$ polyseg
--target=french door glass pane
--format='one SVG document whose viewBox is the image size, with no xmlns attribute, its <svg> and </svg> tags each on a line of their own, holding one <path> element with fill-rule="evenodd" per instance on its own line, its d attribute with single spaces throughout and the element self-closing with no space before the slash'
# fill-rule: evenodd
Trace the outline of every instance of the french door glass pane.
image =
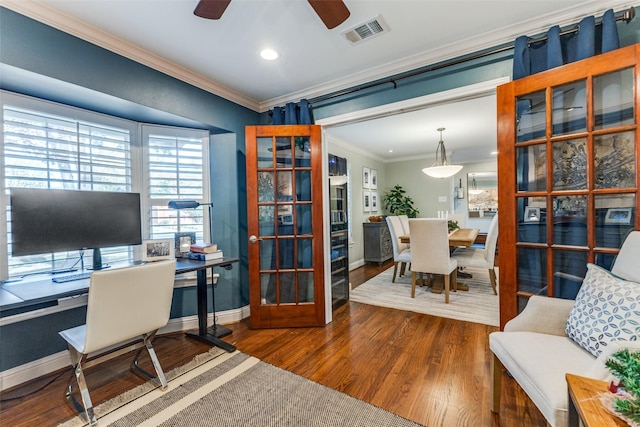
<svg viewBox="0 0 640 427">
<path fill-rule="evenodd" d="M 588 241 L 587 234 L 587 223 L 586 219 L 587 205 L 587 196 L 561 196 L 553 198 L 554 218 L 554 244 L 577 246 L 586 246 Z"/>
<path fill-rule="evenodd" d="M 518 264 L 518 291 L 523 292 L 540 295 L 547 295 L 546 274 L 546 250 L 534 248 L 518 248 L 517 252 Z"/>
<path fill-rule="evenodd" d="M 553 135 L 561 135 L 586 131 L 586 117 L 587 112 L 586 103 L 586 82 L 583 80 L 554 88 L 552 98 L 553 106 L 552 121 L 553 131 Z"/>
<path fill-rule="evenodd" d="M 634 229 L 635 215 L 635 210 L 636 198 L 634 194 L 614 194 L 610 195 L 597 195 L 594 197 L 595 205 L 596 227 L 596 247 L 616 248 L 620 248 L 627 234 Z"/>
<path fill-rule="evenodd" d="M 273 160 L 272 137 L 264 137 L 262 138 L 257 138 L 257 153 L 258 159 L 257 164 L 258 168 L 273 168 Z"/>
<path fill-rule="evenodd" d="M 545 191 L 547 188 L 547 176 L 546 145 L 542 144 L 533 145 L 516 148 L 517 174 L 517 187 L 518 191 Z"/>
<path fill-rule="evenodd" d="M 575 299 L 578 291 L 586 274 L 587 268 L 587 252 L 560 250 L 555 250 L 553 254 L 554 264 L 554 296 L 566 299 Z"/>
<path fill-rule="evenodd" d="M 635 166 L 637 157 L 634 131 L 594 136 L 594 148 L 595 188 L 599 189 L 606 188 L 634 188 L 635 184 L 636 170 Z"/>
<path fill-rule="evenodd" d="M 314 302 L 314 272 L 298 272 L 298 278 L 299 300 L 302 304 L 302 302 Z"/>
<path fill-rule="evenodd" d="M 595 129 L 601 129 L 618 126 L 629 125 L 634 124 L 634 104 L 633 69 L 629 68 L 598 76 L 593 78 L 594 116 Z"/>
<path fill-rule="evenodd" d="M 587 165 L 586 138 L 568 140 L 555 142 L 553 145 L 553 190 L 583 190 L 587 188 Z"/>
<path fill-rule="evenodd" d="M 543 197 L 530 197 L 526 198 L 518 198 L 518 242 L 543 243 L 547 242 L 546 234 L 546 199 Z"/>
<path fill-rule="evenodd" d="M 546 114 L 545 91 L 540 91 L 530 94 L 521 96 L 516 99 L 516 142 L 523 142 L 544 137 L 546 130 Z"/>
</svg>

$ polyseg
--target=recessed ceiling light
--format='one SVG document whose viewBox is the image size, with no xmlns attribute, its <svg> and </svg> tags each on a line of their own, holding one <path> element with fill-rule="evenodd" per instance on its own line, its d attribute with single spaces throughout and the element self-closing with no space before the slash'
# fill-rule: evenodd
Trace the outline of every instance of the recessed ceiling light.
<svg viewBox="0 0 640 427">
<path fill-rule="evenodd" d="M 498 151 L 494 151 L 489 154 L 493 155 L 497 155 L 498 153 Z"/>
<path fill-rule="evenodd" d="M 393 153 L 393 149 L 389 149 L 388 153 L 389 151 L 389 153 Z"/>
<path fill-rule="evenodd" d="M 275 50 L 271 49 L 263 49 L 260 53 L 260 55 L 263 59 L 268 60 L 273 60 L 277 59 L 279 55 L 278 54 Z"/>
</svg>

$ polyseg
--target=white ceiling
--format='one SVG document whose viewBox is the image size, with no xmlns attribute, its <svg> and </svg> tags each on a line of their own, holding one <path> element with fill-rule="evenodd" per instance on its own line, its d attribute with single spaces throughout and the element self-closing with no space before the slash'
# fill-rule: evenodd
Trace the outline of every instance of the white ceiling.
<svg viewBox="0 0 640 427">
<path fill-rule="evenodd" d="M 192 14 L 198 0 L 0 0 L 0 4 L 182 79 L 240 104 L 261 112 L 290 101 L 314 97 L 511 41 L 521 34 L 540 34 L 553 24 L 568 25 L 591 13 L 599 17 L 606 9 L 624 10 L 631 4 L 618 0 L 344 0 L 351 13 L 347 21 L 334 29 L 328 30 L 305 0 L 233 0 L 220 20 L 205 20 Z M 344 142 L 372 153 L 384 160 L 432 156 L 439 137 L 437 127 L 447 127 L 443 135 L 448 150 L 453 150 L 454 161 L 468 161 L 495 146 L 495 99 L 488 97 L 449 104 L 445 103 L 420 111 L 331 129 L 332 134 Z M 390 32 L 352 46 L 341 33 L 379 15 L 390 27 Z M 277 61 L 267 62 L 259 58 L 259 51 L 267 46 L 276 50 L 281 54 Z M 394 154 L 387 153 L 393 144 Z"/>
</svg>

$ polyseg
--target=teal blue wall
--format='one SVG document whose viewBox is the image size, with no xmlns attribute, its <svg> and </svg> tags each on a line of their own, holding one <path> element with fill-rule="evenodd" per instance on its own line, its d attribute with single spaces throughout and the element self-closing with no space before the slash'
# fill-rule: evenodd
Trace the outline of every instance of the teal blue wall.
<svg viewBox="0 0 640 427">
<path fill-rule="evenodd" d="M 248 289 L 246 277 L 246 244 L 241 254 L 241 241 L 246 241 L 246 215 L 244 185 L 244 126 L 259 124 L 259 114 L 253 111 L 87 42 L 4 8 L 0 8 L 0 88 L 11 91 L 134 120 L 158 124 L 187 126 L 210 130 L 211 176 L 211 199 L 214 204 L 214 235 L 227 256 L 240 257 L 242 262 L 234 265 L 233 270 L 220 270 L 221 277 L 216 289 L 216 307 L 218 311 L 239 308 L 248 305 Z M 6 326 L 0 328 L 0 372 L 66 349 L 66 344 L 57 336 L 57 331 L 83 323 L 84 309 L 76 309 Z M 181 288 L 175 290 L 171 318 L 190 316 L 197 314 L 195 288 Z"/>
<path fill-rule="evenodd" d="M 269 124 L 269 118 L 155 70 L 6 9 L 0 7 L 0 88 L 134 120 L 160 124 L 190 126 L 209 130 L 211 134 L 211 199 L 214 204 L 214 238 L 221 243 L 226 255 L 239 257 L 241 261 L 231 271 L 223 270 L 216 291 L 216 307 L 218 311 L 238 308 L 248 304 L 247 265 L 247 228 L 245 183 L 244 125 Z M 314 118 L 319 119 L 425 95 L 488 80 L 511 75 L 511 50 L 397 81 L 395 86 L 390 83 L 325 101 L 312 102 Z M 37 319 L 0 328 L 0 372 L 65 349 L 63 342 L 57 336 L 57 331 L 81 322 L 83 310 L 73 310 Z M 194 289 L 176 289 L 172 318 L 196 314 Z M 640 41 L 639 18 L 630 24 L 618 23 L 622 44 L 626 46 Z"/>
</svg>

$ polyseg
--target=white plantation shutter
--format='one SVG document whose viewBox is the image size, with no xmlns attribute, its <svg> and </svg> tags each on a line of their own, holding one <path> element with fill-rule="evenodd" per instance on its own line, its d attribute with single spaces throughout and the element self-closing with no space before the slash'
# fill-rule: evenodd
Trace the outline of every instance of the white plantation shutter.
<svg viewBox="0 0 640 427">
<path fill-rule="evenodd" d="M 205 167 L 208 163 L 208 133 L 204 131 L 171 128 L 143 125 L 143 140 L 147 142 L 145 148 L 147 167 L 148 205 L 150 209 L 150 236 L 155 239 L 174 238 L 176 232 L 195 232 L 197 241 L 202 242 L 208 234 L 208 213 L 206 206 L 193 209 L 174 210 L 167 207 L 168 201 L 177 199 L 194 200 L 204 204 L 210 201 L 203 196 L 208 193 L 208 181 Z"/>
<path fill-rule="evenodd" d="M 3 125 L 0 141 L 0 188 L 5 189 L 0 195 L 0 232 L 7 236 L 6 244 L 0 245 L 0 279 L 56 270 L 80 267 L 80 251 L 11 258 L 11 219 L 9 196 L 11 187 L 130 192 L 141 192 L 143 215 L 143 238 L 173 238 L 176 232 L 195 232 L 199 241 L 208 233 L 207 212 L 202 209 L 176 211 L 167 208 L 167 201 L 175 199 L 186 199 L 207 202 L 208 186 L 208 131 L 147 125 L 58 104 L 0 91 L 2 98 Z M 102 248 L 103 263 L 134 259 L 133 247 Z M 92 265 L 92 251 L 86 251 L 84 265 Z"/>
</svg>

